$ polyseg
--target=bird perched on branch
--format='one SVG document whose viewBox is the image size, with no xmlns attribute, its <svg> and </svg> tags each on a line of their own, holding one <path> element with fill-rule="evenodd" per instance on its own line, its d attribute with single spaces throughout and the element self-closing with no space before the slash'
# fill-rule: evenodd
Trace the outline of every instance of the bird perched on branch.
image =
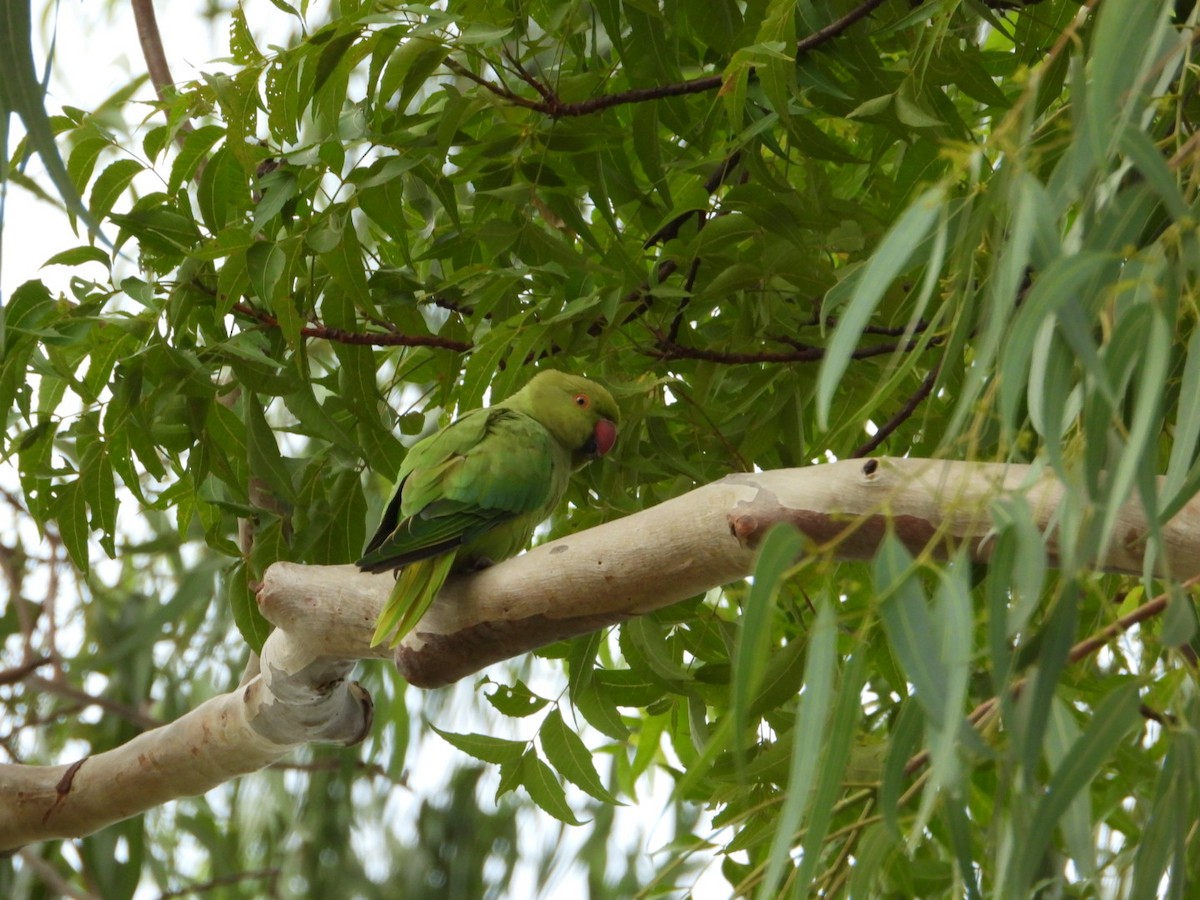
<svg viewBox="0 0 1200 900">
<path fill-rule="evenodd" d="M 537 374 L 516 394 L 490 407 L 471 411 L 411 447 L 399 470 L 396 489 L 378 528 L 356 565 L 365 572 L 401 571 L 372 637 L 373 646 L 388 638 L 393 647 L 417 624 L 451 572 L 471 571 L 515 555 L 527 546 L 537 525 L 551 514 L 565 493 L 571 472 L 608 452 L 615 443 L 620 412 L 610 392 L 594 381 L 548 369 Z"/>
</svg>

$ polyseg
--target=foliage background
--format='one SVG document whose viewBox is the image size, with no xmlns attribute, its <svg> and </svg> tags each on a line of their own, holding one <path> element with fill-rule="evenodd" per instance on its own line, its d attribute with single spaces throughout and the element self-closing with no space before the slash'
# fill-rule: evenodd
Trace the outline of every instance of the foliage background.
<svg viewBox="0 0 1200 900">
<path fill-rule="evenodd" d="M 803 465 L 871 452 L 1050 466 L 1070 488 L 1056 524 L 1062 554 L 1053 571 L 1021 498 L 996 504 L 993 566 L 914 560 L 890 542 L 872 565 L 832 564 L 826 546 L 792 565 L 799 541 L 784 532 L 766 543 L 755 579 L 489 671 L 481 686 L 415 696 L 380 666 L 362 670 L 379 710 L 375 732 L 357 751 L 310 750 L 291 764 L 69 844 L 42 845 L 0 865 L 3 893 L 35 897 L 57 878 L 104 898 L 182 890 L 190 877 L 218 896 L 370 896 L 405 883 L 405 896 L 527 896 L 573 877 L 595 897 L 687 892 L 708 860 L 741 893 L 1027 896 L 1032 887 L 1075 895 L 1186 896 L 1199 864 L 1186 838 L 1198 821 L 1194 614 L 1177 581 L 1090 575 L 1087 564 L 1114 535 L 1114 511 L 1132 495 L 1164 522 L 1200 488 L 1200 355 L 1195 350 L 1196 167 L 1193 3 L 1152 0 L 918 3 L 835 0 L 345 3 L 326 9 L 271 0 L 211 12 L 229 32 L 228 62 L 146 107 L 122 91 L 97 111 L 65 106 L 44 121 L 20 51 L 7 54 L 3 102 L 28 135 L 7 150 L 9 190 L 35 191 L 77 222 L 81 244 L 52 258 L 74 272 L 64 293 L 32 280 L 4 298 L 0 377 L 11 516 L 37 523 L 44 541 L 5 537 L 3 752 L 20 763 L 68 759 L 110 747 L 232 685 L 264 630 L 249 589 L 270 562 L 343 563 L 356 557 L 407 445 L 460 409 L 509 393 L 539 364 L 583 371 L 612 385 L 625 414 L 616 458 L 583 473 L 548 535 L 619 517 L 735 471 Z M 1070 647 L 1167 589 L 1167 612 L 1096 656 L 1076 658 Z M 26 150 L 52 161 L 49 134 L 64 160 L 57 190 L 22 174 Z M 637 816 L 611 802 L 669 795 L 652 844 Z M 426 774 L 447 740 L 462 751 L 444 790 Z M 13 2 L 0 35 L 17 45 L 27 32 Z M 268 20 L 290 37 L 263 41 Z"/>
</svg>

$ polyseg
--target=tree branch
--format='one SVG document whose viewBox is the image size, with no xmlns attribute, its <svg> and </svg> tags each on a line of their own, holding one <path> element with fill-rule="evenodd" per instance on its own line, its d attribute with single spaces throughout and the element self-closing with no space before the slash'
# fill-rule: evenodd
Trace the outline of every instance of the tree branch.
<svg viewBox="0 0 1200 900">
<path fill-rule="evenodd" d="M 760 351 L 738 352 L 716 350 L 686 346 L 671 340 L 667 335 L 657 334 L 654 345 L 641 351 L 646 355 L 664 360 L 681 359 L 693 359 L 731 365 L 774 363 L 816 362 L 825 358 L 826 347 L 794 343 L 795 350 L 789 351 Z M 911 352 L 921 347 L 921 342 L 914 339 L 901 346 L 897 343 L 876 344 L 860 346 L 851 353 L 851 359 L 861 359 L 890 354 L 902 348 L 904 352 Z M 925 344 L 926 348 L 936 347 L 942 343 L 941 336 L 934 336 Z"/>
<path fill-rule="evenodd" d="M 354 332 L 323 325 L 311 325 L 300 328 L 300 336 L 322 339 L 337 343 L 373 346 L 423 346 L 450 350 L 458 352 L 466 352 L 472 349 L 472 343 L 431 335 L 411 335 L 399 333 L 386 334 L 367 332 Z M 243 303 L 237 303 L 232 306 L 233 311 L 271 327 L 279 327 L 278 320 L 269 314 Z"/>
<path fill-rule="evenodd" d="M 553 119 L 584 116 L 622 105 L 706 92 L 720 88 L 724 82 L 725 74 L 710 75 L 675 83 L 632 89 L 576 102 L 563 102 L 551 88 L 536 79 L 511 59 L 521 80 L 532 87 L 542 100 L 536 101 L 519 95 L 507 88 L 488 81 L 456 62 L 448 60 L 444 63 L 453 71 L 468 78 L 506 101 L 543 114 Z M 887 0 L 865 0 L 846 15 L 798 41 L 795 50 L 797 56 L 809 52 L 838 36 L 882 5 Z"/>
<path fill-rule="evenodd" d="M 430 609 L 395 652 L 396 664 L 412 685 L 426 687 L 447 684 L 499 660 L 675 603 L 750 574 L 759 540 L 777 522 L 791 522 L 811 540 L 810 550 L 841 559 L 869 559 L 889 531 L 911 550 L 944 559 L 963 545 L 977 562 L 989 559 L 990 502 L 1002 494 L 1023 494 L 1043 531 L 1050 563 L 1057 561 L 1057 539 L 1051 524 L 1065 489 L 1052 476 L 1022 465 L 881 458 L 728 477 L 636 514 L 543 545 L 482 572 L 451 578 Z M 214 698 L 171 724 L 145 733 L 119 748 L 63 766 L 0 765 L 0 850 L 46 838 L 80 836 L 175 798 L 202 793 L 234 777 L 269 765 L 306 740 L 355 743 L 371 722 L 370 697 L 347 679 L 354 659 L 386 657 L 387 650 L 368 646 L 375 620 L 393 586 L 390 575 L 365 575 L 352 566 L 303 566 L 280 562 L 268 568 L 258 595 L 260 610 L 276 627 L 263 648 L 261 673 L 235 691 Z M 1164 552 L 1156 557 L 1159 572 L 1180 580 L 1200 576 L 1200 499 L 1194 499 L 1163 527 Z M 1095 563 L 1101 569 L 1141 575 L 1148 525 L 1139 503 L 1133 500 L 1120 510 L 1112 532 L 1120 536 Z"/>
<path fill-rule="evenodd" d="M 362 739 L 370 727 L 372 712 L 370 697 L 356 684 L 347 680 L 353 661 L 328 658 L 320 642 L 275 630 L 262 649 L 262 672 L 239 689 L 210 699 L 171 724 L 142 733 L 120 747 L 64 765 L 48 766 L 0 764 L 0 851 L 40 840 L 83 836 L 174 799 L 201 794 L 237 776 L 261 769 L 309 741 L 325 741 L 352 744 Z"/>
<path fill-rule="evenodd" d="M 850 454 L 850 458 L 862 458 L 873 452 L 902 424 L 912 415 L 920 404 L 931 392 L 936 382 L 940 369 L 940 360 L 929 371 L 918 388 L 901 409 L 872 435 L 870 439 Z"/>
<path fill-rule="evenodd" d="M 934 540 L 933 554 L 943 557 L 965 542 L 977 560 L 987 561 L 988 503 L 1001 493 L 1025 492 L 1045 529 L 1061 497 L 1062 485 L 1046 476 L 1024 488 L 1030 466 L 899 459 L 873 460 L 732 476 L 623 519 L 542 546 L 483 572 L 450 580 L 431 609 L 397 651 L 398 666 L 412 684 L 428 687 L 450 683 L 498 660 L 682 600 L 750 573 L 758 538 L 775 522 L 792 522 L 820 546 L 829 544 L 838 559 L 870 559 L 889 526 L 916 553 Z M 265 615 L 280 627 L 327 635 L 328 653 L 360 654 L 368 641 L 375 615 L 391 589 L 391 578 L 360 574 L 347 567 L 308 567 L 280 562 L 267 571 L 259 601 Z M 1200 572 L 1200 501 L 1195 501 L 1166 526 L 1167 562 L 1176 577 Z M 1141 545 L 1128 542 L 1114 545 L 1098 565 L 1114 571 L 1141 573 Z M 1122 511 L 1118 533 L 1135 537 L 1147 533 L 1144 513 L 1132 503 Z M 1049 533 L 1046 544 L 1054 562 L 1057 540 Z"/>
</svg>

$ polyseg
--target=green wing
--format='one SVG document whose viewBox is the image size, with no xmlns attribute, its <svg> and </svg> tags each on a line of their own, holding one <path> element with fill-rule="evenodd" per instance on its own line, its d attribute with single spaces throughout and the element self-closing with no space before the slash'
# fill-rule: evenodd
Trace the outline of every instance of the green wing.
<svg viewBox="0 0 1200 900">
<path fill-rule="evenodd" d="M 411 448 L 400 470 L 397 489 L 377 531 L 357 564 L 363 571 L 384 571 L 453 551 L 498 526 L 520 516 L 528 516 L 547 507 L 553 495 L 554 450 L 550 435 L 540 423 L 523 413 L 501 407 L 473 411 Z"/>
</svg>

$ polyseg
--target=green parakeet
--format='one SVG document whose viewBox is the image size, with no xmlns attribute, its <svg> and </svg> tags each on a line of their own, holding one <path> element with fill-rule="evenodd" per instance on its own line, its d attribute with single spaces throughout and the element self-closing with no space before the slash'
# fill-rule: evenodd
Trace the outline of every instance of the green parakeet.
<svg viewBox="0 0 1200 900">
<path fill-rule="evenodd" d="M 571 472 L 613 448 L 620 412 L 611 394 L 602 386 L 584 378 L 549 370 L 539 373 L 514 395 L 490 407 L 468 412 L 440 431 L 419 441 L 410 449 L 399 470 L 396 489 L 377 530 L 356 565 L 368 573 L 402 569 L 378 622 L 371 642 L 376 645 L 390 636 L 393 647 L 417 624 L 451 572 L 469 571 L 514 556 L 528 545 L 536 526 L 550 515 L 564 495 Z"/>
</svg>

